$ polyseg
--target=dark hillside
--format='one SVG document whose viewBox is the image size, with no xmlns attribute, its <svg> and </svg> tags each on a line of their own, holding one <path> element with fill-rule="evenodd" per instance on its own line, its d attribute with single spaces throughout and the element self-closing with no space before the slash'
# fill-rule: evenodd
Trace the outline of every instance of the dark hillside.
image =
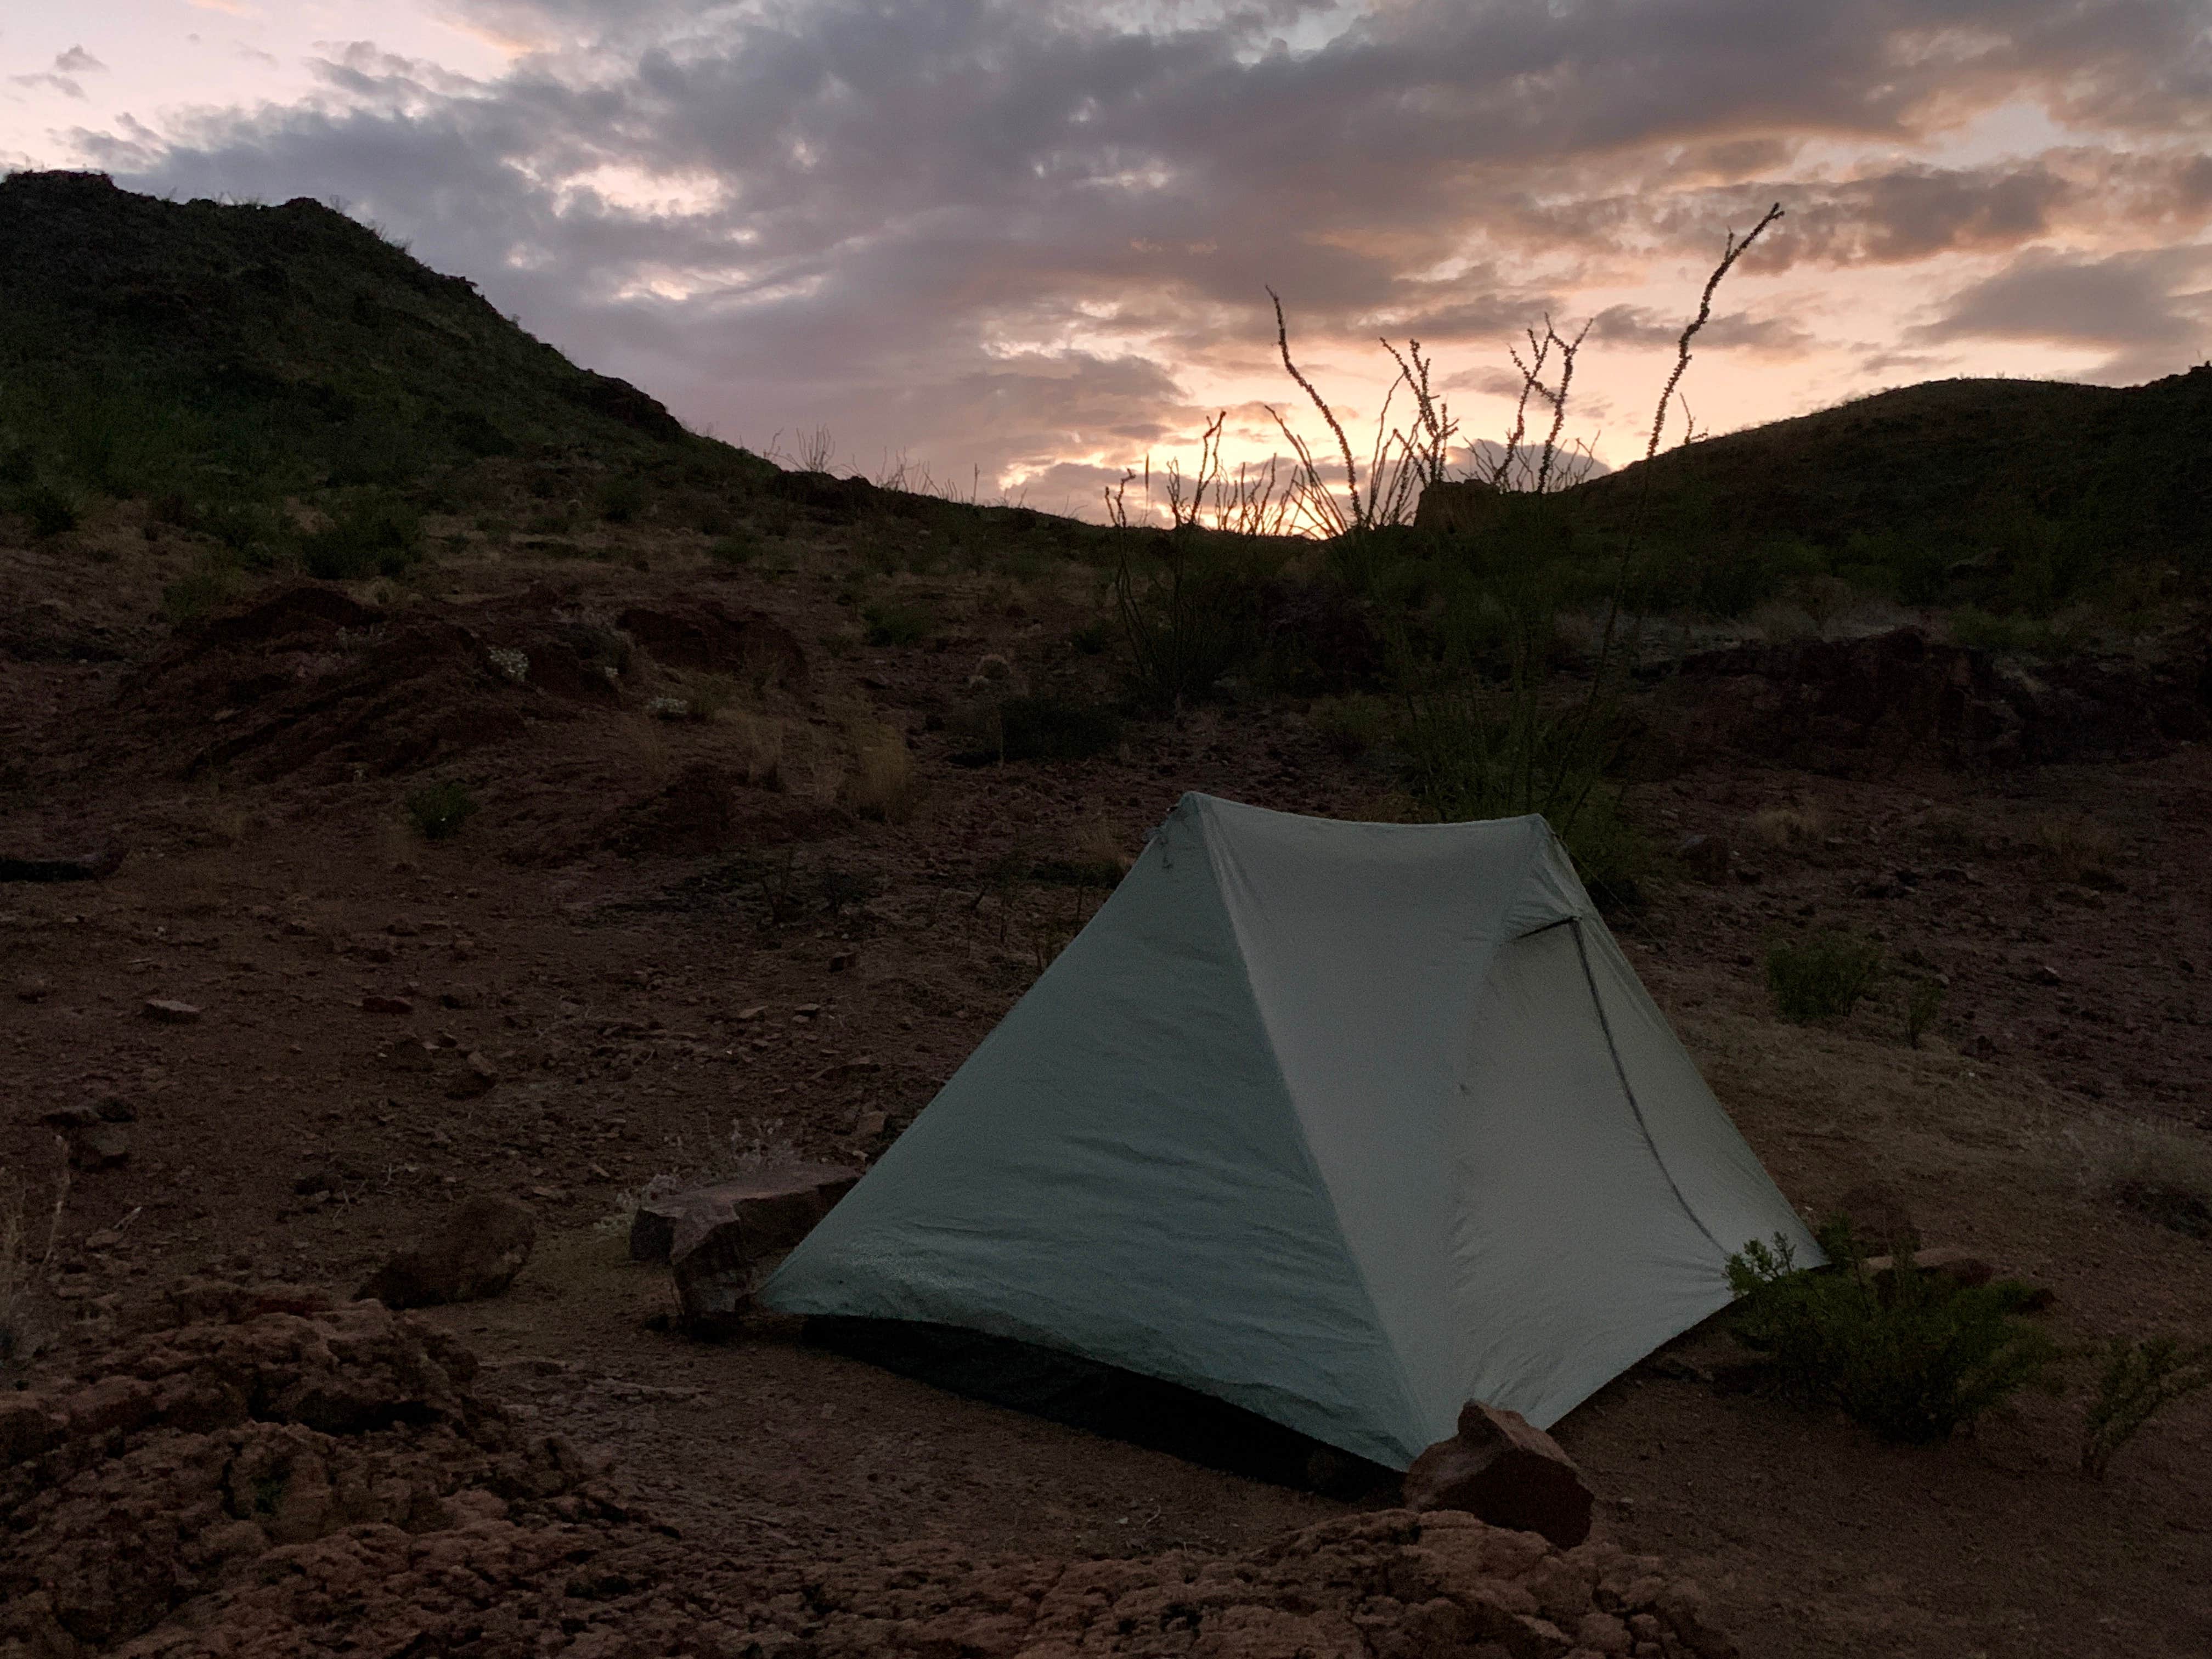
<svg viewBox="0 0 2212 1659">
<path fill-rule="evenodd" d="M 214 465 L 295 487 L 402 483 L 430 468 L 495 454 L 586 447 L 612 459 L 700 446 L 657 401 L 625 382 L 581 369 L 502 317 L 465 278 L 440 275 L 346 216 L 305 198 L 276 207 L 167 201 L 122 191 L 100 173 L 20 173 L 0 180 L 0 461 L 63 473 L 62 483 L 121 493 L 187 486 L 189 480 L 159 476 Z"/>
<path fill-rule="evenodd" d="M 2212 563 L 2212 367 L 2130 388 L 2004 380 L 1949 380 L 1886 392 L 1831 410 L 1708 440 L 1594 481 L 1576 492 L 1597 527 L 1619 530 L 1630 521 L 1650 472 L 1651 535 L 1661 543 L 1694 541 L 1718 552 L 1788 539 L 1821 554 L 1833 565 L 1887 571 L 1909 602 L 1936 602 L 1948 583 L 1979 577 L 2047 592 L 2055 600 L 2120 564 L 2151 561 L 2203 574 Z M 2013 595 L 2033 606 L 2034 591 Z"/>
</svg>

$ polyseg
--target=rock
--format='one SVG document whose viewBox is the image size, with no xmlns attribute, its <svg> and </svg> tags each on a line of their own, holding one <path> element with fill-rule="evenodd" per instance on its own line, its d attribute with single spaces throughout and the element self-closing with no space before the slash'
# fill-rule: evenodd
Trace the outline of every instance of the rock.
<svg viewBox="0 0 2212 1659">
<path fill-rule="evenodd" d="M 537 1227 L 529 1210 L 514 1200 L 488 1194 L 461 1204 L 442 1226 L 395 1256 L 356 1292 L 357 1300 L 374 1300 L 396 1310 L 455 1304 L 494 1297 L 504 1291 L 532 1254 Z"/>
<path fill-rule="evenodd" d="M 1593 1497 L 1575 1464 L 1551 1437 L 1530 1425 L 1516 1413 L 1470 1401 L 1460 1415 L 1457 1435 L 1425 1449 L 1405 1476 L 1406 1507 L 1416 1510 L 1463 1510 L 1492 1525 L 1534 1532 L 1561 1548 L 1571 1548 L 1587 1539 L 1590 1527 Z"/>
<path fill-rule="evenodd" d="M 470 1051 L 448 1083 L 447 1092 L 448 1098 L 461 1099 L 472 1098 L 488 1092 L 499 1081 L 499 1073 L 494 1063 L 480 1051 Z"/>
<path fill-rule="evenodd" d="M 741 1320 L 760 1281 L 780 1258 L 793 1249 L 859 1178 L 856 1170 L 831 1164 L 793 1164 L 648 1201 L 635 1217 L 630 1241 L 633 1260 L 670 1261 L 685 1328 L 706 1336 L 724 1334 Z"/>
<path fill-rule="evenodd" d="M 46 858 L 0 857 L 0 882 L 52 883 L 103 879 L 113 874 L 122 861 L 123 853 L 118 848 L 76 855 Z"/>
<path fill-rule="evenodd" d="M 118 1121 L 108 1115 L 106 1109 L 79 1106 L 58 1109 L 45 1114 L 41 1121 L 58 1134 L 65 1145 L 69 1166 L 76 1170 L 94 1170 L 120 1165 L 131 1157 L 131 1133 L 125 1124 L 128 1120 Z"/>
<path fill-rule="evenodd" d="M 860 1113 L 855 1122 L 854 1132 L 854 1138 L 864 1142 L 872 1143 L 882 1139 L 889 1127 L 889 1115 L 880 1111 Z"/>
<path fill-rule="evenodd" d="M 1996 1274 L 1992 1266 L 1963 1248 L 1939 1247 L 1911 1253 L 1912 1265 L 1919 1271 L 1937 1275 L 1963 1288 L 1973 1288 L 1990 1283 Z M 1895 1256 L 1892 1254 L 1867 1258 L 1863 1266 L 1879 1290 L 1887 1291 L 1895 1279 Z"/>
<path fill-rule="evenodd" d="M 145 1017 L 159 1022 L 178 1024 L 196 1022 L 204 1012 L 200 1006 L 180 1000 L 167 999 L 149 999 L 143 1005 L 142 1012 Z"/>
<path fill-rule="evenodd" d="M 50 981 L 40 975 L 27 975 L 17 981 L 13 993 L 17 1000 L 29 1003 L 36 1003 L 50 994 L 52 988 Z"/>
<path fill-rule="evenodd" d="M 1492 485 L 1480 480 L 1469 479 L 1429 483 L 1422 490 L 1415 510 L 1414 529 L 1444 533 L 1476 529 L 1489 521 L 1497 512 L 1498 492 Z"/>
<path fill-rule="evenodd" d="M 411 1015 L 415 1009 L 411 1001 L 403 997 L 371 994 L 361 997 L 359 1006 L 364 1012 L 385 1014 Z"/>
<path fill-rule="evenodd" d="M 1684 1647 L 1700 1659 L 1738 1659 L 1739 1651 L 1734 1641 L 1711 1623 L 1704 1595 L 1696 1584 L 1685 1581 L 1670 1585 L 1659 1595 L 1656 1612 L 1661 1621 L 1674 1632 Z"/>
<path fill-rule="evenodd" d="M 1677 849 L 1677 856 L 1697 878 L 1709 884 L 1721 884 L 1727 879 L 1731 859 L 1730 848 L 1723 839 L 1702 834 L 1693 834 L 1683 839 Z"/>
</svg>

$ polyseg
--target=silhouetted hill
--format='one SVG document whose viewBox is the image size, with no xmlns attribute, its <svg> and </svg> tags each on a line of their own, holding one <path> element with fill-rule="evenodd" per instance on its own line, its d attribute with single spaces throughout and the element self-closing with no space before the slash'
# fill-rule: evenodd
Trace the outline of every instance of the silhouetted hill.
<svg viewBox="0 0 2212 1659">
<path fill-rule="evenodd" d="M 1619 527 L 1630 520 L 1650 474 L 1651 532 L 1661 538 L 1689 538 L 1723 546 L 1778 538 L 1797 538 L 1825 550 L 1908 542 L 1958 559 L 2031 557 L 2039 548 L 2056 557 L 2171 557 L 2184 563 L 2205 560 L 2212 532 L 2212 366 L 2131 388 L 2008 380 L 1947 380 L 1879 393 L 1829 410 L 1698 442 L 1590 482 L 1575 492 L 1595 524 Z"/>
<path fill-rule="evenodd" d="M 440 275 L 348 216 L 305 198 L 277 206 L 168 201 L 122 191 L 100 173 L 20 173 L 0 180 L 0 450 L 52 452 L 64 471 L 96 487 L 153 488 L 146 472 L 209 464 L 278 475 L 294 487 L 405 481 L 429 467 L 493 454 L 586 447 L 612 459 L 701 447 L 659 403 L 626 382 L 582 369 L 503 317 L 464 278 Z"/>
</svg>

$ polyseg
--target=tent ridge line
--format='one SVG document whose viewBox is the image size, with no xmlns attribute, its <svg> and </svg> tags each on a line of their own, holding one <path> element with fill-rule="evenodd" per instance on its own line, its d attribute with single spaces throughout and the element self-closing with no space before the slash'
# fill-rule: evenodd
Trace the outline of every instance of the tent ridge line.
<svg viewBox="0 0 2212 1659">
<path fill-rule="evenodd" d="M 1620 1058 L 1607 1016 L 1589 963 L 1582 918 L 1565 918 L 1565 924 L 1571 927 L 1582 974 L 1620 1085 L 1647 1148 L 1678 1204 L 1714 1249 L 1724 1256 L 1729 1255 L 1688 1201 L 1658 1147 Z"/>
</svg>

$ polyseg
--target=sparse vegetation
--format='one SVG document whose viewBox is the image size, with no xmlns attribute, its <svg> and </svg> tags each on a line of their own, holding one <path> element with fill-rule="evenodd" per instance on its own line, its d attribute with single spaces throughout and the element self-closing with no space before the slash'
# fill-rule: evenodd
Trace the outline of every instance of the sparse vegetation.
<svg viewBox="0 0 2212 1659">
<path fill-rule="evenodd" d="M 1905 1027 L 1909 1047 L 1918 1048 L 1922 1038 L 1933 1026 L 1945 1000 L 1946 988 L 1940 979 L 1928 975 L 1911 981 L 1906 995 Z"/>
<path fill-rule="evenodd" d="M 15 1170 L 0 1169 L 0 1370 L 15 1365 L 28 1355 L 32 1339 L 26 1322 L 37 1278 L 52 1263 L 58 1242 L 70 1183 L 65 1164 L 56 1174 L 52 1200 L 48 1204 L 28 1179 Z"/>
<path fill-rule="evenodd" d="M 936 628 L 935 617 L 925 607 L 912 602 L 892 601 L 868 605 L 863 611 L 867 644 L 878 647 L 904 647 L 916 646 L 927 639 Z"/>
<path fill-rule="evenodd" d="M 841 791 L 847 805 L 861 816 L 892 823 L 902 823 L 911 817 L 921 796 L 911 757 L 903 737 L 891 728 L 874 724 L 860 724 L 853 732 L 854 762 Z"/>
<path fill-rule="evenodd" d="M 478 809 L 478 803 L 465 785 L 455 779 L 416 788 L 406 797 L 404 805 L 408 818 L 418 834 L 428 841 L 451 839 Z"/>
<path fill-rule="evenodd" d="M 2108 828 L 2081 814 L 2061 814 L 2039 818 L 2034 828 L 2033 841 L 2052 877 L 2062 883 L 2111 888 L 2118 884 L 2112 868 L 2119 849 L 2119 838 Z"/>
<path fill-rule="evenodd" d="M 2006 1279 L 1972 1287 L 1918 1267 L 1910 1249 L 1899 1250 L 1879 1275 L 1870 1270 L 1847 1222 L 1825 1228 L 1820 1240 L 1832 1263 L 1826 1270 L 1799 1270 L 1790 1241 L 1778 1236 L 1771 1247 L 1753 1240 L 1728 1263 L 1729 1283 L 1737 1299 L 1731 1329 L 1743 1345 L 1762 1356 L 1774 1391 L 1806 1407 L 1832 1406 L 1886 1441 L 1921 1445 L 1943 1440 L 2022 1389 L 2047 1384 L 2063 1352 L 2058 1343 L 2018 1316 L 2035 1298 L 2032 1286 Z"/>
<path fill-rule="evenodd" d="M 2169 1335 L 2148 1339 L 2115 1338 L 2103 1350 L 2105 1361 L 2092 1395 L 2085 1405 L 2079 1467 L 2084 1475 L 2101 1480 L 2116 1455 L 2157 1414 L 2167 1406 L 2212 1385 L 2212 1342 L 2185 1345 Z"/>
<path fill-rule="evenodd" d="M 1842 932 L 1822 932 L 1800 941 L 1777 943 L 1769 947 L 1765 964 L 1765 980 L 1778 1013 L 1785 1019 L 1799 1023 L 1848 1014 L 1872 987 L 1882 970 L 1885 954 L 1879 945 Z"/>
<path fill-rule="evenodd" d="M 1753 826 L 1760 837 L 1776 848 L 1799 848 L 1820 845 L 1830 831 L 1830 823 L 1825 812 L 1816 806 L 1792 806 L 1777 805 L 1763 809 L 1753 817 Z"/>
</svg>

